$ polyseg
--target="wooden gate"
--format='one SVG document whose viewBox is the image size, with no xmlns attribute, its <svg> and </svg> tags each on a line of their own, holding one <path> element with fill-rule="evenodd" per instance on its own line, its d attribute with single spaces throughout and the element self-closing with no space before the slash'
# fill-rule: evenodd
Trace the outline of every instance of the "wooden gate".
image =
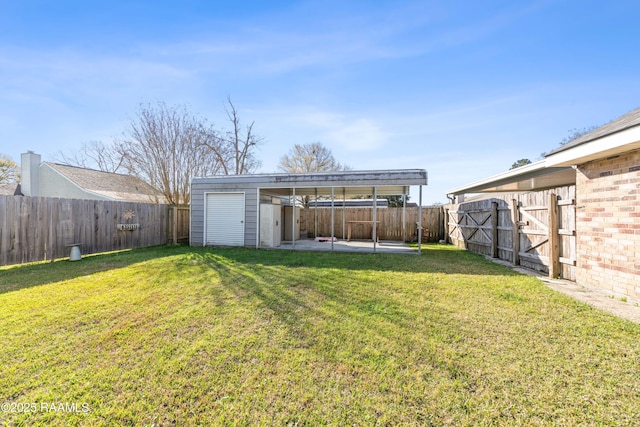
<svg viewBox="0 0 640 427">
<path fill-rule="evenodd" d="M 497 258 L 498 239 L 496 235 L 497 229 L 497 208 L 498 203 L 494 201 L 489 206 L 485 207 L 481 206 L 470 210 L 464 210 L 448 211 L 449 231 L 450 238 L 464 242 L 464 247 L 475 252 L 485 253 Z"/>
<path fill-rule="evenodd" d="M 499 195 L 493 198 L 480 200 L 449 206 L 446 217 L 446 232 L 451 242 L 470 251 L 509 261 L 516 265 L 520 265 L 546 273 L 551 277 L 561 277 L 575 281 L 576 250 L 575 235 L 575 186 L 568 186 L 540 192 Z"/>
<path fill-rule="evenodd" d="M 574 267 L 576 263 L 575 246 L 575 199 L 559 200 L 557 194 L 548 194 L 548 201 L 543 205 L 537 205 L 527 206 L 515 199 L 512 201 L 513 223 L 517 226 L 513 228 L 515 247 L 513 251 L 513 265 L 519 265 L 548 273 L 549 277 L 555 278 L 559 277 L 572 278 L 574 268 L 564 268 L 564 266 Z"/>
</svg>

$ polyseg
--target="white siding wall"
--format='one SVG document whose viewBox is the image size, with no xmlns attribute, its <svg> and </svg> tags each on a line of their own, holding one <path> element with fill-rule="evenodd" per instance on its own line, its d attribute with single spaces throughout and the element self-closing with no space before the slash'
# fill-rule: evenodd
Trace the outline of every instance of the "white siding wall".
<svg viewBox="0 0 640 427">
<path fill-rule="evenodd" d="M 51 197 L 75 199 L 109 200 L 108 198 L 87 192 L 81 189 L 65 178 L 46 164 L 42 164 L 40 167 L 40 190 L 39 195 L 43 197 Z"/>
</svg>

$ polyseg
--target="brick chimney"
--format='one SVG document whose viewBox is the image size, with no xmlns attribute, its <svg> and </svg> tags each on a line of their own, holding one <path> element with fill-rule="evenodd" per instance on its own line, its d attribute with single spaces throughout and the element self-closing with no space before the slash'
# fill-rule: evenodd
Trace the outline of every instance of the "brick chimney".
<svg viewBox="0 0 640 427">
<path fill-rule="evenodd" d="M 39 196 L 40 191 L 40 170 L 41 156 L 29 150 L 27 153 L 21 153 L 21 192 L 26 196 L 33 196 L 31 197 Z"/>
</svg>

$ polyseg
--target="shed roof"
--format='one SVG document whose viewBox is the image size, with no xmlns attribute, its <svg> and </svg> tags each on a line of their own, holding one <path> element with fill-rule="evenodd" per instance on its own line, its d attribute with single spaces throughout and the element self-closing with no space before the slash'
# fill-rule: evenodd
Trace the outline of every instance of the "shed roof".
<svg viewBox="0 0 640 427">
<path fill-rule="evenodd" d="M 84 190 L 104 196 L 110 199 L 139 202 L 155 202 L 162 198 L 160 193 L 142 179 L 129 175 L 101 171 L 79 167 L 48 162 L 42 162 L 59 173 Z"/>
<path fill-rule="evenodd" d="M 396 195 L 409 194 L 409 185 L 427 185 L 427 172 L 423 169 L 400 169 L 396 170 L 335 171 L 329 172 L 289 173 L 232 175 L 222 175 L 218 176 L 194 178 L 191 184 L 208 184 L 221 187 L 232 185 L 254 186 L 263 189 L 268 189 L 271 194 L 287 196 L 292 195 L 294 187 L 296 195 L 315 195 L 330 195 L 332 187 L 336 194 L 343 194 L 350 196 L 372 194 L 375 186 L 378 195 Z"/>
</svg>

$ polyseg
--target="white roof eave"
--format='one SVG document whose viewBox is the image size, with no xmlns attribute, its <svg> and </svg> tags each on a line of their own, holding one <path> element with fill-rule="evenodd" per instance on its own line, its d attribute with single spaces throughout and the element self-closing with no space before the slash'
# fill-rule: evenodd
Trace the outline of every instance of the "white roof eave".
<svg viewBox="0 0 640 427">
<path fill-rule="evenodd" d="M 546 188 L 564 185 L 569 181 L 575 181 L 575 175 L 570 167 L 556 167 L 548 168 L 546 160 L 542 160 L 501 173 L 470 184 L 449 190 L 447 194 L 458 195 L 456 194 L 487 192 L 514 191 L 527 191 L 542 186 Z"/>
<path fill-rule="evenodd" d="M 614 156 L 633 150 L 640 149 L 640 126 L 634 126 L 550 155 L 544 159 L 470 184 L 452 189 L 446 193 L 453 195 L 487 192 L 515 191 L 531 191 L 575 183 L 575 172 L 570 169 L 587 162 Z"/>
</svg>

